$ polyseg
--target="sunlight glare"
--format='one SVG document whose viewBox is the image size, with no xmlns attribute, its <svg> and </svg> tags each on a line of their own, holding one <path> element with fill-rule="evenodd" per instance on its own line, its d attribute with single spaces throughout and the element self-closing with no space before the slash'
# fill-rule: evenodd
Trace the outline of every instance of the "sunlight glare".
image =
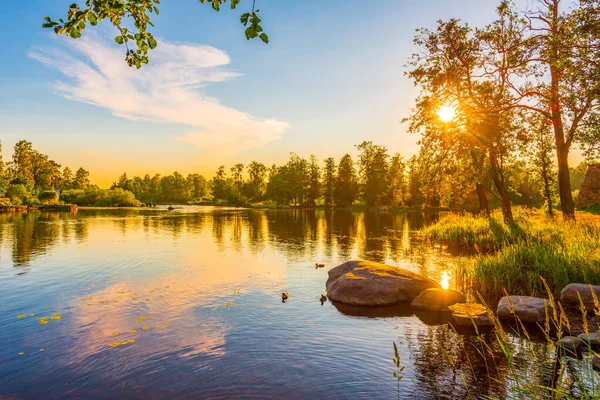
<svg viewBox="0 0 600 400">
<path fill-rule="evenodd" d="M 439 108 L 439 109 L 437 113 L 441 121 L 446 122 L 448 122 L 454 119 L 456 112 L 455 108 L 449 105 L 444 105 Z"/>
<path fill-rule="evenodd" d="M 442 278 L 440 282 L 439 282 L 443 289 L 446 290 L 449 288 L 449 284 L 450 276 L 447 270 L 444 270 L 442 274 Z"/>
</svg>

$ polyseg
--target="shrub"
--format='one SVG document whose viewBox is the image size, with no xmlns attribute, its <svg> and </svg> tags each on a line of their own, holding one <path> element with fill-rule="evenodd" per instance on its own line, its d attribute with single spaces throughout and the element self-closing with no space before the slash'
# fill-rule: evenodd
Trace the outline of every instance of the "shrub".
<svg viewBox="0 0 600 400">
<path fill-rule="evenodd" d="M 103 195 L 93 204 L 97 206 L 122 207 L 139 207 L 141 204 L 141 202 L 135 198 L 134 194 L 130 191 L 119 188 L 115 188 L 115 189 L 103 191 Z"/>
<path fill-rule="evenodd" d="M 38 196 L 39 201 L 44 204 L 57 204 L 59 201 L 59 194 L 55 191 L 42 191 Z"/>
<path fill-rule="evenodd" d="M 0 198 L 0 207 L 12 206 L 11 205 L 11 203 L 10 198 Z"/>
<path fill-rule="evenodd" d="M 18 205 L 22 204 L 24 200 L 29 196 L 29 192 L 26 187 L 22 184 L 12 184 L 14 185 L 9 185 L 6 191 L 6 195 L 11 201 L 12 205 Z"/>
</svg>

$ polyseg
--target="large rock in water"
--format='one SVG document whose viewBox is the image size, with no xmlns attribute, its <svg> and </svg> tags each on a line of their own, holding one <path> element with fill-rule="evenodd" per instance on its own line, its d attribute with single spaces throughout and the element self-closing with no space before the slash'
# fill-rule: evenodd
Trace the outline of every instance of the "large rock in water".
<svg viewBox="0 0 600 400">
<path fill-rule="evenodd" d="M 366 306 L 379 306 L 411 301 L 417 297 L 423 290 L 440 287 L 437 282 L 407 270 L 379 263 L 367 261 L 349 261 L 329 270 L 329 277 L 326 283 L 328 297 L 332 300 L 347 304 Z"/>
<path fill-rule="evenodd" d="M 497 314 L 500 319 L 514 319 L 517 315 L 522 322 L 537 323 L 543 324 L 545 322 L 546 316 L 545 304 L 547 304 L 549 314 L 552 312 L 548 299 L 526 296 L 505 296 L 500 299 L 497 308 Z M 514 311 L 512 308 L 514 305 Z"/>
<path fill-rule="evenodd" d="M 420 293 L 418 297 L 413 300 L 411 305 L 413 309 L 435 311 L 450 311 L 447 307 L 457 303 L 464 303 L 466 300 L 464 295 L 457 291 L 449 289 L 431 288 Z"/>
<path fill-rule="evenodd" d="M 578 293 L 588 313 L 593 313 L 595 308 L 594 299 L 594 293 L 596 297 L 596 301 L 600 299 L 600 286 L 598 286 L 580 283 L 570 283 L 561 292 L 560 300 L 562 304 L 570 308 L 580 309 L 580 303 Z"/>
<path fill-rule="evenodd" d="M 459 303 L 449 306 L 449 309 L 453 312 L 452 316 L 456 324 L 464 326 L 473 327 L 474 325 L 478 327 L 490 327 L 495 325 L 486 307 L 480 304 L 474 303 Z"/>
</svg>

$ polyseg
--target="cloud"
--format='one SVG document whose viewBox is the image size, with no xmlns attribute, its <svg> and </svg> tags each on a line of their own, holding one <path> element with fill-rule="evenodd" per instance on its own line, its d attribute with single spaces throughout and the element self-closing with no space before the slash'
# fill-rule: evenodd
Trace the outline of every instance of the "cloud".
<svg viewBox="0 0 600 400">
<path fill-rule="evenodd" d="M 150 63 L 139 70 L 128 67 L 124 61 L 123 47 L 113 45 L 93 34 L 77 40 L 68 39 L 65 50 L 47 47 L 37 47 L 28 54 L 48 67 L 56 69 L 71 79 L 67 82 L 57 82 L 52 86 L 63 96 L 71 100 L 87 103 L 110 110 L 113 115 L 131 120 L 140 120 L 189 126 L 190 130 L 176 139 L 181 142 L 189 143 L 215 155 L 231 155 L 243 150 L 255 148 L 280 138 L 289 125 L 275 119 L 261 119 L 222 104 L 216 99 L 202 93 L 202 88 L 209 84 L 225 81 L 241 75 L 223 68 L 230 63 L 230 57 L 225 52 L 210 46 L 194 44 L 178 44 L 161 41 L 156 49 L 151 52 Z"/>
</svg>

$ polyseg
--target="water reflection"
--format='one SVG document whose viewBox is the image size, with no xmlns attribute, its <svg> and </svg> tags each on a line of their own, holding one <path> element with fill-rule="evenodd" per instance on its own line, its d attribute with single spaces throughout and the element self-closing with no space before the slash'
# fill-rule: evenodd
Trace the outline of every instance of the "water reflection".
<svg viewBox="0 0 600 400">
<path fill-rule="evenodd" d="M 82 210 L 77 214 L 0 214 L 0 343 L 0 397 L 80 397 L 343 398 L 390 398 L 396 396 L 390 353 L 392 341 L 400 341 L 402 358 L 408 365 L 402 387 L 406 398 L 468 397 L 470 393 L 461 382 L 481 393 L 504 397 L 507 385 L 503 366 L 498 364 L 493 381 L 481 381 L 481 373 L 491 360 L 477 352 L 478 336 L 457 334 L 448 324 L 447 315 L 415 314 L 406 306 L 366 309 L 320 301 L 329 268 L 351 258 L 362 258 L 402 266 L 438 279 L 441 271 L 460 261 L 443 247 L 430 247 L 415 237 L 417 230 L 435 216 L 369 213 L 331 210 L 299 211 L 186 208 L 173 212 L 157 210 Z M 40 326 L 35 317 L 17 318 L 18 314 L 50 315 L 58 310 L 64 319 Z M 290 299 L 282 304 L 281 292 L 290 292 Z M 483 338 L 495 352 L 492 337 Z M 15 270 L 32 272 L 15 277 Z M 326 264 L 326 268 L 314 268 L 316 262 Z M 108 345 L 118 342 L 128 343 L 114 348 Z"/>
</svg>

